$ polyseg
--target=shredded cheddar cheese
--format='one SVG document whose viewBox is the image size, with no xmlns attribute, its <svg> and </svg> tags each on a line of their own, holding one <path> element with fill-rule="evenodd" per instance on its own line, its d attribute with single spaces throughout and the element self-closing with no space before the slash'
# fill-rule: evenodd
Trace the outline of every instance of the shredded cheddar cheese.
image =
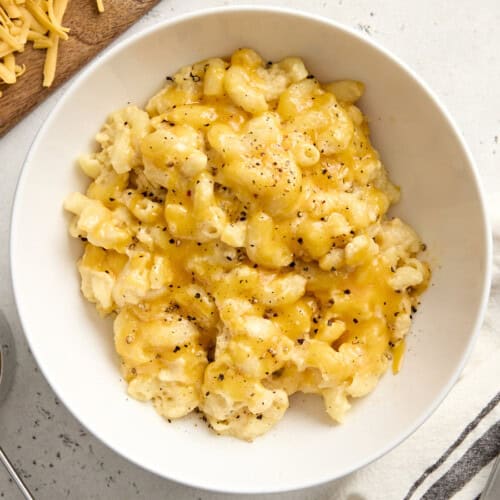
<svg viewBox="0 0 500 500">
<path fill-rule="evenodd" d="M 32 48 L 46 50 L 46 55 L 43 73 L 43 87 L 50 87 L 54 81 L 60 40 L 67 40 L 69 29 L 62 26 L 62 22 L 69 0 L 0 0 L 0 84 L 15 84 L 17 80 L 26 70 L 25 65 L 16 64 L 16 56 L 24 51 L 28 42 L 32 42 Z M 103 0 L 95 0 L 99 13 L 104 11 Z M 0 89 L 0 98 L 3 93 Z"/>
<path fill-rule="evenodd" d="M 393 373 L 396 374 L 400 371 L 406 347 L 406 343 L 404 339 L 401 339 L 392 349 L 392 354 L 393 358 L 392 369 Z"/>
</svg>

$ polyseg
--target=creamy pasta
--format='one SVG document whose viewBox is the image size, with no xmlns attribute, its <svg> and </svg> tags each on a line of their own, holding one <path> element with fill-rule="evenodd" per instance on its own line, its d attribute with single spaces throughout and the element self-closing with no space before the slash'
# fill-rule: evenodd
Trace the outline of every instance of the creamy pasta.
<svg viewBox="0 0 500 500">
<path fill-rule="evenodd" d="M 180 418 L 198 408 L 215 432 L 250 440 L 266 432 L 284 416 L 291 394 L 299 391 L 321 395 L 330 418 L 341 423 L 353 399 L 370 393 L 393 359 L 393 371 L 398 370 L 411 320 L 430 275 L 428 266 L 417 257 L 423 245 L 413 229 L 397 218 L 387 218 L 386 212 L 400 198 L 370 141 L 366 120 L 355 103 L 364 91 L 362 83 L 346 80 L 323 84 L 307 71 L 302 60 L 293 56 L 268 64 L 252 49 L 239 49 L 228 59 L 212 58 L 180 69 L 143 109 L 131 105 L 112 114 L 96 137 L 99 151 L 81 156 L 80 167 L 92 179 L 86 194 L 74 193 L 65 200 L 65 208 L 74 214 L 69 232 L 86 243 L 78 266 L 83 294 L 104 315 L 113 314 L 115 343 L 130 396 L 142 401 L 152 401 L 157 411 L 168 419 Z"/>
</svg>

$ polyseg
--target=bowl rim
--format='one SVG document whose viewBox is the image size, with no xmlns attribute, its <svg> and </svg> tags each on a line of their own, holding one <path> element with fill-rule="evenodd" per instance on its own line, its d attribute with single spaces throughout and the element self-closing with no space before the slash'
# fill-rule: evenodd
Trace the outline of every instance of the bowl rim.
<svg viewBox="0 0 500 500">
<path fill-rule="evenodd" d="M 62 96 L 52 109 L 36 134 L 23 163 L 16 185 L 10 219 L 9 244 L 9 268 L 15 304 L 23 331 L 37 365 L 53 391 L 75 419 L 100 441 L 119 455 L 135 465 L 162 478 L 195 488 L 222 493 L 260 494 L 292 491 L 320 485 L 343 477 L 368 465 L 386 454 L 409 437 L 433 414 L 451 390 L 464 368 L 476 343 L 487 307 L 491 283 L 492 267 L 492 232 L 486 208 L 485 195 L 475 161 L 455 122 L 444 105 L 432 89 L 408 65 L 378 42 L 364 35 L 353 28 L 340 22 L 322 15 L 310 13 L 300 9 L 276 6 L 241 4 L 243 5 L 221 6 L 202 9 L 161 20 L 128 36 L 103 52 L 83 68 L 69 83 Z M 141 39 L 154 33 L 191 20 L 230 12 L 251 13 L 270 13 L 304 19 L 332 27 L 358 39 L 381 53 L 401 69 L 422 88 L 446 120 L 447 125 L 456 137 L 468 164 L 479 199 L 480 210 L 485 233 L 484 250 L 484 271 L 480 301 L 475 320 L 466 348 L 459 363 L 447 383 L 424 413 L 383 447 L 364 459 L 337 474 L 324 474 L 311 480 L 297 481 L 292 485 L 259 486 L 243 489 L 222 488 L 208 484 L 200 484 L 193 480 L 170 476 L 168 471 L 161 470 L 141 463 L 113 445 L 107 437 L 92 429 L 92 424 L 84 421 L 59 392 L 57 381 L 51 377 L 43 359 L 39 358 L 31 340 L 34 333 L 26 329 L 26 323 L 22 318 L 29 313 L 23 310 L 22 301 L 18 288 L 15 270 L 15 243 L 19 226 L 16 222 L 21 203 L 21 195 L 28 176 L 28 167 L 44 135 L 61 109 L 86 78 L 117 53 L 132 45 Z"/>
</svg>

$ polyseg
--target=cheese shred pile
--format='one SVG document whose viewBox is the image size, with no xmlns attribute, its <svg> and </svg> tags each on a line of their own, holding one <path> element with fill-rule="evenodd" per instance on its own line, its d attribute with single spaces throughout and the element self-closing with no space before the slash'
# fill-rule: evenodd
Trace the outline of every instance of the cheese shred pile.
<svg viewBox="0 0 500 500">
<path fill-rule="evenodd" d="M 16 55 L 24 51 L 28 42 L 32 42 L 33 48 L 46 50 L 46 54 L 43 72 L 43 86 L 48 88 L 52 85 L 55 75 L 58 50 L 60 40 L 67 40 L 69 29 L 62 26 L 62 22 L 69 0 L 0 0 L 0 84 L 14 84 L 17 80 L 26 70 L 25 65 L 16 64 Z M 98 12 L 104 12 L 103 0 L 96 0 Z M 3 93 L 0 89 L 0 98 Z"/>
</svg>

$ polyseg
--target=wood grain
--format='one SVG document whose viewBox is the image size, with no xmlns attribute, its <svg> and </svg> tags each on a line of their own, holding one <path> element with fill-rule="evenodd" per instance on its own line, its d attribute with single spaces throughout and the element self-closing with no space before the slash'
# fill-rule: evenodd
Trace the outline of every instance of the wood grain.
<svg viewBox="0 0 500 500">
<path fill-rule="evenodd" d="M 26 73 L 13 85 L 0 85 L 3 95 L 0 99 L 0 137 L 14 125 L 29 111 L 42 101 L 108 44 L 156 4 L 160 0 L 104 0 L 105 13 L 98 13 L 95 0 L 70 0 L 62 25 L 70 28 L 69 40 L 59 43 L 59 54 L 55 79 L 53 84 L 49 89 L 42 86 L 45 50 L 34 50 L 29 43 L 24 53 L 16 57 L 17 64 L 26 64 Z"/>
</svg>

